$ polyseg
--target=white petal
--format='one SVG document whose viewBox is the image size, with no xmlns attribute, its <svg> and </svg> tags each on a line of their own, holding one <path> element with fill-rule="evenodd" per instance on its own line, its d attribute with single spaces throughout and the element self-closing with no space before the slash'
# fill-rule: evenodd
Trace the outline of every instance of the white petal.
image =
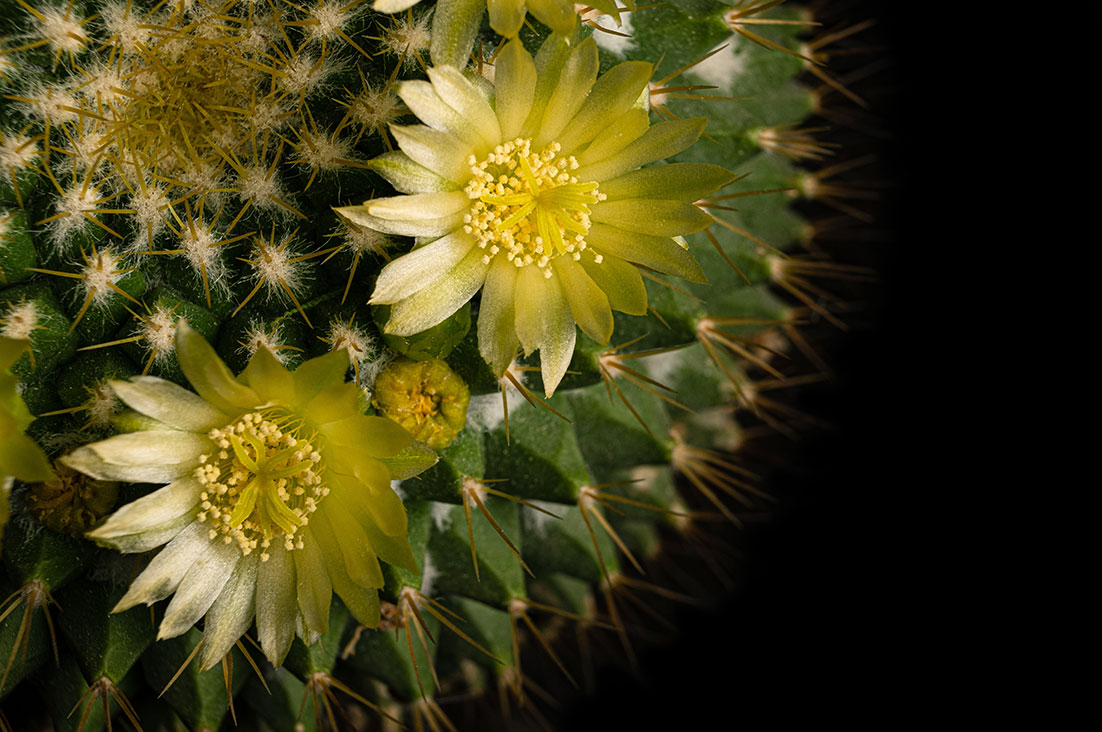
<svg viewBox="0 0 1102 732">
<path fill-rule="evenodd" d="M 367 205 L 335 208 L 335 212 L 360 226 L 384 233 L 415 237 L 438 238 L 462 226 L 464 213 L 463 211 L 435 219 L 415 221 L 391 220 L 380 218 L 369 214 Z"/>
<path fill-rule="evenodd" d="M 208 542 L 208 548 L 190 567 L 177 588 L 161 622 L 158 632 L 157 640 L 175 637 L 191 628 L 207 611 L 222 591 L 242 556 L 241 550 L 236 543 L 225 544 L 220 536 Z"/>
<path fill-rule="evenodd" d="M 198 511 L 198 504 L 193 510 L 174 519 L 139 533 L 130 534 L 111 539 L 109 544 L 121 553 L 139 553 L 152 550 L 169 542 L 179 535 L 182 530 L 194 522 L 195 515 Z"/>
<path fill-rule="evenodd" d="M 196 478 L 188 476 L 173 482 L 124 506 L 109 517 L 106 523 L 85 535 L 90 539 L 117 547 L 119 538 L 151 531 L 176 522 L 183 516 L 193 515 L 199 501 L 202 486 Z"/>
<path fill-rule="evenodd" d="M 267 659 L 276 667 L 281 665 L 293 641 L 298 613 L 296 598 L 296 572 L 293 557 L 278 541 L 269 548 L 269 560 L 260 562 L 256 587 L 256 617 L 258 632 L 258 639 Z"/>
<path fill-rule="evenodd" d="M 222 591 L 211 607 L 204 620 L 203 646 L 200 656 L 200 670 L 206 670 L 217 664 L 249 628 L 254 617 L 256 588 L 259 560 L 258 552 L 241 558 Z"/>
<path fill-rule="evenodd" d="M 467 210 L 472 203 L 464 192 L 460 191 L 426 193 L 373 199 L 364 203 L 369 215 L 383 219 L 392 220 L 415 221 L 434 220 Z"/>
<path fill-rule="evenodd" d="M 471 147 L 473 153 L 478 157 L 484 156 L 488 149 L 487 143 L 482 137 L 478 128 L 443 99 L 431 83 L 424 81 L 404 81 L 398 85 L 397 94 L 418 119 L 433 129 L 452 134 Z"/>
<path fill-rule="evenodd" d="M 440 99 L 453 109 L 475 129 L 485 145 L 487 151 L 501 142 L 501 130 L 493 109 L 469 80 L 456 68 L 449 66 L 438 66 L 428 68 L 428 76 Z"/>
<path fill-rule="evenodd" d="M 474 237 L 459 229 L 446 236 L 397 258 L 385 266 L 378 277 L 370 303 L 394 303 L 426 287 L 445 275 L 449 269 L 459 263 L 475 244 Z"/>
<path fill-rule="evenodd" d="M 430 287 L 419 291 L 413 295 L 394 304 L 389 321 L 384 329 L 386 333 L 402 336 L 418 333 L 439 323 L 468 302 L 482 285 L 489 265 L 483 261 L 483 251 L 476 247 L 471 249 L 463 259 Z"/>
<path fill-rule="evenodd" d="M 210 549 L 211 541 L 208 537 L 209 528 L 198 522 L 193 522 L 166 545 L 134 581 L 122 599 L 117 603 L 111 612 L 120 612 L 142 603 L 149 605 L 168 596 L 174 592 L 189 569 L 202 555 Z"/>
<path fill-rule="evenodd" d="M 469 157 L 473 154 L 473 150 L 459 138 L 451 134 L 420 125 L 404 126 L 391 124 L 390 129 L 402 151 L 406 153 L 411 159 L 446 179 L 463 185 L 470 177 Z"/>
<path fill-rule="evenodd" d="M 135 410 L 180 430 L 205 433 L 211 429 L 226 425 L 230 420 L 227 415 L 214 407 L 197 395 L 167 380 L 150 376 L 137 376 L 128 381 L 109 381 L 112 388 L 122 401 Z"/>
<path fill-rule="evenodd" d="M 372 7 L 376 12 L 392 14 L 408 9 L 419 2 L 421 0 L 375 0 Z"/>
<path fill-rule="evenodd" d="M 196 465 L 201 454 L 211 451 L 213 444 L 206 436 L 193 433 L 162 430 L 138 432 L 120 435 L 79 448 L 61 460 L 65 465 L 98 479 L 135 482 L 167 483 L 189 475 Z"/>
<path fill-rule="evenodd" d="M 379 174 L 401 193 L 419 193 L 457 190 L 458 184 L 448 181 L 419 164 L 400 151 L 388 151 L 371 160 L 367 164 L 369 168 Z"/>
</svg>

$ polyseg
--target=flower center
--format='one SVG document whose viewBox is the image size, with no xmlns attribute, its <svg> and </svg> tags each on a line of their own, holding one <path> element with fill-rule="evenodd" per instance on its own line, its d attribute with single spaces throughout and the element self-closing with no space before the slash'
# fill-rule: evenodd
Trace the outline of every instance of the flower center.
<svg viewBox="0 0 1102 732">
<path fill-rule="evenodd" d="M 470 158 L 472 178 L 464 191 L 473 201 L 469 212 L 464 218 L 466 232 L 474 235 L 480 248 L 484 249 L 483 262 L 487 263 L 503 249 L 507 258 L 519 268 L 533 264 L 541 268 L 545 277 L 552 276 L 546 264 L 554 258 L 567 254 L 577 261 L 586 247 L 585 236 L 590 229 L 589 206 L 606 197 L 597 191 L 597 182 L 580 183 L 569 171 L 579 168 L 574 156 L 558 157 L 561 146 L 554 141 L 539 152 L 532 152 L 530 139 L 519 139 L 499 145 L 483 162 Z"/>
<path fill-rule="evenodd" d="M 227 544 L 235 541 L 245 555 L 260 547 L 262 562 L 270 558 L 267 550 L 273 540 L 282 538 L 285 550 L 302 549 L 303 541 L 296 533 L 308 523 L 310 513 L 316 510 L 318 501 L 330 493 L 321 480 L 320 454 L 310 440 L 300 437 L 294 419 L 276 409 L 246 414 L 227 427 L 211 430 L 209 436 L 220 450 L 216 454 L 202 455 L 195 476 L 204 487 L 200 497 L 202 510 L 197 517 L 199 521 L 210 525 L 209 538 L 214 539 L 221 535 Z"/>
</svg>

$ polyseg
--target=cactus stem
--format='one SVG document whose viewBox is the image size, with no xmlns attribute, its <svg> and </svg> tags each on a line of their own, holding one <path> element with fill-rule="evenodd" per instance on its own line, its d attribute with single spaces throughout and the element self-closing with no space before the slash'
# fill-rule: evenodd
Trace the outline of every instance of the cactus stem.
<svg viewBox="0 0 1102 732">
<path fill-rule="evenodd" d="M 410 588 L 405 588 L 399 594 L 398 605 L 400 617 L 395 629 L 396 636 L 401 628 L 405 630 L 407 649 L 422 699 L 427 699 L 413 645 L 411 627 L 416 631 L 420 645 L 425 654 L 436 689 L 440 687 L 440 681 L 436 671 L 426 637 L 435 645 L 436 642 L 418 608 L 415 591 Z M 411 617 L 416 623 L 410 623 Z"/>
<path fill-rule="evenodd" d="M 808 160 L 818 161 L 834 153 L 839 145 L 815 139 L 816 134 L 827 131 L 828 127 L 816 127 L 800 128 L 794 124 L 779 124 L 759 129 L 754 136 L 758 144 L 764 149 L 795 161 Z"/>
<path fill-rule="evenodd" d="M 17 654 L 21 656 L 21 664 L 25 663 L 30 641 L 31 628 L 36 611 L 41 608 L 48 627 L 51 645 L 56 664 L 60 665 L 55 629 L 49 610 L 49 604 L 57 604 L 43 582 L 36 578 L 11 594 L 2 604 L 7 606 L 0 614 L 0 623 L 21 604 L 25 607 L 12 649 L 0 681 L 0 690 L 4 687 Z"/>
<path fill-rule="evenodd" d="M 472 525 L 470 508 L 471 502 L 475 505 L 516 557 L 524 569 L 531 577 L 536 576 L 524 561 L 519 550 L 508 537 L 489 511 L 484 502 L 483 498 L 489 490 L 478 479 L 468 476 L 463 478 L 460 490 L 463 500 L 464 511 L 467 524 L 469 541 L 476 577 L 479 578 L 479 572 Z M 526 502 L 498 491 L 493 491 L 497 495 L 514 500 L 519 503 L 530 505 Z"/>
<path fill-rule="evenodd" d="M 752 483 L 759 478 L 756 474 L 734 462 L 731 458 L 721 453 L 684 444 L 679 432 L 674 429 L 671 433 L 676 443 L 672 455 L 672 468 L 683 475 L 732 523 L 740 528 L 743 522 L 723 501 L 715 491 L 721 491 L 747 508 L 751 508 L 755 505 L 748 494 L 763 500 L 770 500 L 769 496 Z"/>
<path fill-rule="evenodd" d="M 108 425 L 114 413 L 117 400 L 113 391 L 106 381 L 92 386 L 84 386 L 89 395 L 88 399 L 82 404 L 76 406 L 38 414 L 39 417 L 55 416 L 83 411 L 88 411 L 90 415 L 88 420 L 80 429 L 84 430 L 94 426 L 104 427 Z"/>
<path fill-rule="evenodd" d="M 306 698 L 311 698 L 317 730 L 322 730 L 322 714 L 323 710 L 330 723 L 332 731 L 339 729 L 333 710 L 334 705 L 341 715 L 347 722 L 347 716 L 332 689 L 340 691 L 384 717 L 400 725 L 400 721 L 385 711 L 381 707 L 370 701 L 327 672 L 316 672 L 309 675 L 306 681 L 303 697 L 299 712 L 299 717 L 305 708 Z M 318 704 L 320 698 L 322 709 Z"/>
<path fill-rule="evenodd" d="M 810 63 L 816 64 L 821 62 L 778 44 L 746 28 L 747 25 L 815 26 L 821 25 L 816 21 L 794 20 L 766 19 L 752 17 L 781 3 L 785 0 L 738 0 L 732 8 L 724 17 L 725 22 L 731 30 L 744 38 L 766 48 L 779 51 L 805 60 Z"/>
<path fill-rule="evenodd" d="M 111 732 L 112 727 L 109 706 L 110 699 L 114 699 L 129 721 L 138 732 L 143 732 L 136 711 L 123 692 L 108 677 L 102 677 L 90 685 L 67 716 L 72 716 L 81 705 L 85 704 L 83 712 L 77 727 L 78 732 L 82 729 L 97 698 L 101 700 L 108 732 Z"/>
<path fill-rule="evenodd" d="M 201 649 L 202 643 L 202 639 L 200 639 L 173 676 L 172 676 L 158 695 L 158 699 L 170 689 L 191 663 Z"/>
<path fill-rule="evenodd" d="M 673 389 L 625 365 L 625 361 L 648 356 L 665 353 L 684 348 L 689 344 L 624 354 L 618 353 L 619 350 L 636 342 L 644 336 L 641 336 L 601 353 L 598 357 L 598 364 L 602 380 L 605 384 L 610 403 L 613 403 L 613 390 L 627 408 L 650 435 L 655 435 L 630 402 L 616 381 L 614 371 L 618 372 L 631 383 L 672 405 L 689 412 L 693 410 L 658 390 L 675 393 Z"/>
<path fill-rule="evenodd" d="M 616 545 L 642 575 L 646 573 L 642 566 L 607 519 L 595 504 L 599 504 L 616 513 L 623 513 L 610 505 L 601 493 L 591 486 L 585 486 L 580 489 L 577 503 L 600 562 L 602 572 L 606 579 L 610 581 L 610 574 L 608 570 L 589 516 L 593 516 Z"/>
<path fill-rule="evenodd" d="M 527 607 L 536 607 L 535 603 L 522 598 L 516 598 L 510 601 L 508 608 L 513 654 L 517 664 L 517 670 L 520 674 L 519 658 L 520 660 L 519 637 L 517 618 L 520 618 L 534 635 L 538 643 L 575 688 L 579 688 L 576 681 L 563 664 L 561 660 L 551 647 L 539 629 L 526 612 Z M 573 615 L 557 609 L 553 609 L 560 614 Z M 547 610 L 549 606 L 539 606 Z"/>
</svg>

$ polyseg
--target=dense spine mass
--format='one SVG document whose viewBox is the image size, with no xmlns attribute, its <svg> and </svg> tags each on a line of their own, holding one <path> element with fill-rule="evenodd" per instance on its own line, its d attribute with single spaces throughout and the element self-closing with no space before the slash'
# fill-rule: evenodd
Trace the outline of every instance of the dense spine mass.
<svg viewBox="0 0 1102 732">
<path fill-rule="evenodd" d="M 49 481 L 0 452 L 11 516 L 3 537 L 0 704 L 19 725 L 92 730 L 117 727 L 282 730 L 339 727 L 456 729 L 434 698 L 484 691 L 518 714 L 538 716 L 548 708 L 532 671 L 540 663 L 573 680 L 584 670 L 560 649 L 565 627 L 605 637 L 630 656 L 650 618 L 651 597 L 684 600 L 685 592 L 646 574 L 669 545 L 708 548 L 715 521 L 737 525 L 769 499 L 737 451 L 755 435 L 731 418 L 732 410 L 753 416 L 755 428 L 791 435 L 803 422 L 773 392 L 814 379 L 825 367 L 802 333 L 808 321 L 839 322 L 821 278 L 862 274 L 802 252 L 812 233 L 792 201 L 816 197 L 844 209 L 843 164 L 811 175 L 800 167 L 835 153 L 806 122 L 822 98 L 804 79 L 853 95 L 820 67 L 827 47 L 858 31 L 823 32 L 801 7 L 762 0 L 676 0 L 639 9 L 580 9 L 580 21 L 553 16 L 574 33 L 558 52 L 539 16 L 528 18 L 512 51 L 495 31 L 508 4 L 491 2 L 465 73 L 427 71 L 449 31 L 440 19 L 483 11 L 478 3 L 417 4 L 386 15 L 364 1 L 0 0 L 0 335 L 13 349 L 0 437 L 25 431 L 56 468 Z M 350 213 L 413 191 L 460 203 L 452 229 L 475 238 L 473 265 L 494 273 L 498 258 L 563 288 L 593 282 L 604 309 L 588 320 L 585 295 L 564 291 L 572 347 L 549 378 L 551 338 L 529 314 L 487 353 L 486 290 L 462 300 L 431 328 L 392 328 L 413 289 L 380 271 L 433 237 Z M 151 530 L 127 534 L 125 554 L 110 548 L 120 519 L 105 519 L 176 478 L 111 468 L 96 445 L 118 434 L 154 435 L 172 420 L 141 407 L 160 382 L 153 377 L 202 393 L 218 425 L 186 433 L 213 446 L 201 456 L 202 501 L 155 525 L 167 537 L 186 529 L 253 556 L 226 572 L 205 616 L 158 587 L 139 598 L 131 584 L 167 541 Z M 614 172 L 602 168 L 596 147 L 620 144 L 595 126 L 569 150 L 529 125 L 455 165 L 464 188 L 409 160 L 414 149 L 437 150 L 419 122 L 447 127 L 454 110 L 431 108 L 432 84 L 471 96 L 469 107 L 505 117 L 513 99 L 492 91 L 524 85 L 495 76 L 500 53 L 530 54 L 535 98 L 569 121 L 584 102 L 535 81 L 590 62 L 593 79 L 643 74 L 613 133 L 639 137 L 648 129 L 700 141 Z M 389 417 L 412 435 L 413 447 L 381 455 L 405 510 L 404 536 L 357 533 L 356 510 L 389 527 L 370 502 L 311 518 L 344 467 L 367 485 L 362 461 L 341 454 L 335 401 L 301 399 L 291 411 L 279 404 L 285 370 L 315 369 L 330 352 L 347 353 L 352 389 L 340 392 L 340 410 Z M 204 392 L 195 363 L 216 364 L 277 396 L 240 412 Z M 298 563 L 298 606 L 261 597 L 270 550 L 284 544 Z M 181 330 L 199 334 L 218 353 L 205 361 L 177 353 Z M 316 579 L 302 569 L 313 552 L 305 533 L 336 568 Z M 269 627 L 296 640 L 273 656 Z M 348 551 L 349 536 L 375 549 L 369 560 Z M 367 586 L 379 599 L 347 600 Z M 376 279 L 401 296 L 380 297 Z M 230 648 L 212 656 L 212 638 Z"/>
</svg>

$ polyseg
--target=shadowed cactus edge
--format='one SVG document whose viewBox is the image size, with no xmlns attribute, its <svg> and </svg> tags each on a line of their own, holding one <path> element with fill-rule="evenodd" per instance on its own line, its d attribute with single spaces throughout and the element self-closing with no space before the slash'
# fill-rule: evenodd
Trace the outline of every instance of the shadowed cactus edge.
<svg viewBox="0 0 1102 732">
<path fill-rule="evenodd" d="M 434 699 L 476 692 L 532 719 L 548 710 L 531 670 L 542 663 L 574 682 L 584 673 L 551 642 L 564 626 L 606 638 L 629 656 L 647 636 L 649 596 L 686 600 L 690 587 L 672 587 L 647 574 L 670 542 L 706 547 L 715 522 L 736 525 L 768 504 L 760 479 L 737 456 L 754 432 L 731 419 L 732 409 L 753 415 L 759 430 L 790 433 L 800 422 L 769 392 L 811 380 L 822 364 L 801 333 L 809 320 L 838 320 L 817 280 L 839 267 L 798 253 L 811 231 L 791 200 L 830 192 L 800 165 L 831 152 L 801 125 L 817 108 L 818 93 L 800 80 L 820 49 L 806 40 L 816 21 L 794 2 L 679 0 L 648 8 L 490 2 L 399 3 L 1 0 L 0 41 L 0 330 L 6 374 L 0 466 L 12 496 L 3 545 L 5 602 L 0 608 L 0 705 L 22 724 L 61 729 L 312 729 L 320 727 L 454 729 L 457 722 Z"/>
</svg>

